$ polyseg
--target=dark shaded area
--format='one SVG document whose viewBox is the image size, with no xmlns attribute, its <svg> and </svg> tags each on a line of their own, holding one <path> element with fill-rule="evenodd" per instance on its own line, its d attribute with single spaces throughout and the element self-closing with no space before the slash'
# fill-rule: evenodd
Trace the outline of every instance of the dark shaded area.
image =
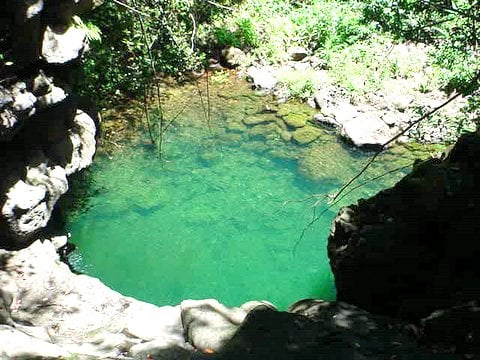
<svg viewBox="0 0 480 360">
<path fill-rule="evenodd" d="M 292 305 L 288 312 L 280 312 L 264 307 L 260 307 L 252 311 L 231 340 L 223 350 L 215 354 L 195 353 L 191 359 L 254 360 L 318 360 L 399 359 L 426 359 L 460 359 L 460 357 L 446 352 L 440 353 L 419 346 L 415 333 L 408 324 L 386 317 L 373 315 L 352 305 L 311 300 L 304 300 Z"/>
<path fill-rule="evenodd" d="M 480 245 L 478 238 L 480 231 L 480 137 L 476 134 L 462 136 L 444 160 L 433 159 L 416 166 L 412 172 L 392 188 L 341 210 L 334 222 L 328 246 L 328 252 L 336 283 L 338 300 L 354 304 L 374 313 L 385 314 L 417 323 L 435 310 L 461 306 L 463 312 L 446 310 L 451 319 L 454 314 L 465 314 L 465 304 L 480 299 L 480 268 L 478 264 Z M 445 320 L 452 335 L 443 340 L 449 342 L 453 337 L 456 350 L 462 352 L 466 349 L 478 351 L 480 327 L 476 310 L 470 306 L 469 311 L 473 316 L 463 315 L 454 322 Z M 437 321 L 427 320 L 426 339 L 440 341 L 437 328 L 433 331 L 432 326 Z M 457 331 L 453 323 L 462 324 L 462 329 Z M 462 317 L 470 321 L 461 321 Z"/>
</svg>

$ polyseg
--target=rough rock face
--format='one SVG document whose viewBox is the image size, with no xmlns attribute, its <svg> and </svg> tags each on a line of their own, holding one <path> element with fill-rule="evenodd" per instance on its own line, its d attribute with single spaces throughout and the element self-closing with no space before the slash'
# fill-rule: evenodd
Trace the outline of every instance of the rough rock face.
<svg viewBox="0 0 480 360">
<path fill-rule="evenodd" d="M 259 306 L 270 306 L 266 302 L 249 302 L 238 308 L 229 308 L 214 300 L 184 301 L 181 305 L 159 307 L 123 296 L 105 286 L 97 279 L 84 275 L 74 275 L 65 264 L 59 261 L 54 245 L 48 240 L 43 242 L 39 241 L 20 251 L 0 250 L 0 340 L 0 358 L 53 358 L 75 356 L 91 356 L 95 358 L 148 358 L 148 353 L 158 359 L 189 359 L 194 349 L 218 351 L 229 340 L 250 311 Z"/>
<path fill-rule="evenodd" d="M 480 269 L 478 265 L 480 222 L 480 135 L 474 134 L 462 136 L 444 160 L 433 159 L 416 166 L 413 172 L 392 188 L 382 192 L 373 197 L 341 210 L 333 224 L 328 246 L 328 252 L 336 283 L 338 300 L 349 302 L 372 312 L 388 314 L 417 322 L 440 308 L 441 312 L 424 320 L 425 325 L 439 323 L 439 318 L 448 319 L 447 314 L 465 314 L 467 307 L 472 315 L 478 308 L 471 303 L 480 300 Z M 463 316 L 472 320 L 462 322 L 463 346 L 480 343 L 478 336 L 479 327 L 478 316 Z M 456 306 L 464 310 L 447 310 Z"/>
<path fill-rule="evenodd" d="M 78 70 L 78 61 L 86 47 L 86 31 L 71 24 L 72 16 L 98 5 L 99 0 L 63 1 L 23 0 L 14 2 L 8 1 L 0 3 L 0 34 L 0 44 L 4 57 L 0 62 L 0 175 L 0 247 L 11 246 L 15 247 L 22 246 L 47 224 L 56 201 L 68 188 L 67 176 L 84 168 L 90 164 L 95 151 L 95 140 L 97 115 L 90 103 L 72 93 L 75 75 Z"/>
</svg>

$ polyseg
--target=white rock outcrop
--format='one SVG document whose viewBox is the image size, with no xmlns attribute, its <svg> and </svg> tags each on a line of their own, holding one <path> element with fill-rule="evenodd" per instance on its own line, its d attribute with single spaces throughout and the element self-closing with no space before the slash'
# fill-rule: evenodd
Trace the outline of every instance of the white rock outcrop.
<svg viewBox="0 0 480 360">
<path fill-rule="evenodd" d="M 11 252 L 0 249 L 0 259 L 4 265 L 0 270 L 0 287 L 8 315 L 12 321 L 10 325 L 0 326 L 0 339 L 9 338 L 8 342 L 0 341 L 0 353 L 11 357 L 28 358 L 38 357 L 53 358 L 77 354 L 98 357 L 115 357 L 129 354 L 131 347 L 137 355 L 144 348 L 157 351 L 163 350 L 169 352 L 173 349 L 184 355 L 191 352 L 192 348 L 184 339 L 180 306 L 169 306 L 159 307 L 124 296 L 108 288 L 97 279 L 84 275 L 74 275 L 65 264 L 59 261 L 54 245 L 49 241 L 37 241 L 28 248 Z"/>
<path fill-rule="evenodd" d="M 17 358 L 21 359 L 42 358 L 50 359 L 62 357 L 89 356 L 96 358 L 146 358 L 153 356 L 158 359 L 189 359 L 193 351 L 218 351 L 230 340 L 249 312 L 259 306 L 274 308 L 267 302 L 251 301 L 238 308 L 227 307 L 212 299 L 204 300 L 186 300 L 177 306 L 157 306 L 127 297 L 107 287 L 97 279 L 84 275 L 73 274 L 67 266 L 59 260 L 54 243 L 48 240 L 42 241 L 38 240 L 27 248 L 17 251 L 0 250 L 0 348 L 0 358 Z"/>
</svg>

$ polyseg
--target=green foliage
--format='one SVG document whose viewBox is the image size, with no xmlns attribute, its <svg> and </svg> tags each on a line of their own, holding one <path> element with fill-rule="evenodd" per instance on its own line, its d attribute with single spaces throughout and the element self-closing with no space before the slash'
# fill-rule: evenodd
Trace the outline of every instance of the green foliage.
<svg viewBox="0 0 480 360">
<path fill-rule="evenodd" d="M 230 46 L 239 47 L 241 46 L 241 42 L 239 38 L 237 33 L 228 29 L 224 27 L 219 27 L 221 28 L 216 28 L 214 31 L 214 35 L 216 43 L 220 46 L 225 47 Z"/>
<path fill-rule="evenodd" d="M 480 68 L 480 60 L 469 50 L 463 51 L 457 48 L 442 46 L 434 51 L 432 54 L 434 57 L 436 65 L 444 71 L 439 71 L 439 77 L 444 86 L 445 90 L 450 92 L 457 90 L 467 94 L 475 90 L 470 85 L 472 80 Z"/>
<path fill-rule="evenodd" d="M 465 86 L 480 67 L 478 56 L 479 52 L 478 25 L 480 10 L 480 2 L 465 0 L 434 0 L 428 1 L 406 0 L 370 0 L 365 3 L 363 10 L 365 21 L 374 22 L 384 30 L 388 31 L 398 38 L 435 44 L 436 49 L 432 54 L 435 59 L 435 63 L 444 70 L 442 77 L 445 89 L 449 91 L 457 90 L 466 92 Z"/>
<path fill-rule="evenodd" d="M 102 34 L 101 30 L 94 24 L 90 22 L 84 22 L 81 18 L 76 15 L 74 15 L 72 19 L 73 22 L 75 27 L 82 29 L 86 31 L 87 40 L 91 42 L 92 42 L 96 41 L 101 42 L 101 38 Z"/>
<path fill-rule="evenodd" d="M 129 8 L 122 6 L 110 1 L 106 2 L 92 13 L 91 17 L 84 22 L 77 22 L 77 26 L 84 27 L 92 40 L 98 40 L 98 35 L 102 34 L 102 41 L 91 41 L 91 51 L 86 54 L 85 63 L 85 79 L 79 91 L 88 95 L 101 105 L 107 105 L 108 102 L 117 101 L 123 97 L 140 97 L 149 86 L 154 77 L 154 72 L 180 76 L 203 65 L 205 55 L 199 48 L 197 33 L 198 29 L 203 23 L 207 23 L 219 13 L 227 11 L 220 6 L 231 5 L 236 0 L 218 0 L 213 4 L 198 0 L 132 0 L 127 2 Z M 246 40 L 251 34 L 242 30 Z"/>
<path fill-rule="evenodd" d="M 310 70 L 311 71 L 288 71 L 284 73 L 279 75 L 279 81 L 284 86 L 287 96 L 302 99 L 307 99 L 313 96 L 317 90 L 320 84 L 315 80 L 315 76 L 314 71 Z"/>
<path fill-rule="evenodd" d="M 358 2 L 352 1 L 347 2 L 323 0 L 324 1 L 316 1 L 310 6 L 305 6 L 295 9 L 292 17 L 295 28 L 296 35 L 300 43 L 314 50 L 321 49 L 327 49 L 337 47 L 342 47 L 353 44 L 368 37 L 373 31 L 372 27 L 361 22 Z"/>
<path fill-rule="evenodd" d="M 257 33 L 253 23 L 250 18 L 242 18 L 237 21 L 238 31 L 243 47 L 255 47 L 258 45 L 259 41 Z"/>
<path fill-rule="evenodd" d="M 105 105 L 109 101 L 113 101 L 124 96 L 138 96 L 142 93 L 144 85 L 144 79 L 151 74 L 142 36 L 138 29 L 135 15 L 126 8 L 120 7 L 111 2 L 106 2 L 87 20 L 102 30 L 102 42 L 94 42 L 90 43 L 91 50 L 86 55 L 84 67 L 85 71 L 85 80 L 80 92 L 92 97 L 99 105 Z"/>
<path fill-rule="evenodd" d="M 228 28 L 224 25 L 218 27 L 213 30 L 215 42 L 218 46 L 223 47 L 232 46 L 245 49 L 248 48 L 253 48 L 257 46 L 259 42 L 257 33 L 253 23 L 250 18 L 239 18 L 235 23 L 233 27 Z"/>
</svg>

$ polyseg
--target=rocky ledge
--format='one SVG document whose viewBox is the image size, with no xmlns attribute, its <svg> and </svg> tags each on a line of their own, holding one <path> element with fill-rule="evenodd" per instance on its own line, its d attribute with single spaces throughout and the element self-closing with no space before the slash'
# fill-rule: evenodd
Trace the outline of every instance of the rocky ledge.
<svg viewBox="0 0 480 360">
<path fill-rule="evenodd" d="M 449 96 L 440 90 L 422 91 L 422 83 L 427 81 L 425 70 L 428 66 L 427 56 L 428 48 L 421 44 L 396 44 L 389 50 L 406 58 L 414 58 L 423 64 L 424 69 L 410 78 L 397 78 L 383 81 L 381 90 L 371 91 L 364 95 L 359 92 L 354 94 L 339 86 L 332 80 L 331 71 L 325 61 L 309 54 L 307 50 L 300 47 L 291 48 L 290 59 L 280 64 L 272 65 L 256 64 L 245 70 L 245 76 L 251 80 L 253 88 L 265 92 L 272 92 L 281 103 L 288 100 L 288 79 L 308 79 L 313 87 L 312 92 L 305 100 L 312 108 L 316 108 L 317 112 L 311 120 L 312 123 L 335 130 L 341 139 L 355 146 L 370 149 L 378 149 L 395 135 L 408 127 L 419 118 L 419 109 L 425 113 L 443 103 Z M 459 120 L 462 116 L 461 110 L 466 104 L 466 98 L 460 97 L 446 108 L 439 111 L 432 118 L 415 126 L 399 139 L 400 142 L 414 141 L 422 143 L 435 143 L 454 142 L 457 136 Z M 361 79 L 352 79 L 353 83 Z"/>
<path fill-rule="evenodd" d="M 86 31 L 74 24 L 73 16 L 91 8 L 100 2 L 89 0 L 63 0 L 59 1 L 24 0 L 15 2 L 3 1 L 0 5 L 0 44 L 3 56 L 0 61 L 0 247 L 19 247 L 35 237 L 39 230 L 46 226 L 56 202 L 68 188 L 67 176 L 81 170 L 90 164 L 95 151 L 97 114 L 91 103 L 73 94 L 76 75 L 80 69 L 79 60 L 87 46 Z"/>
<path fill-rule="evenodd" d="M 249 311 L 256 307 L 272 307 L 268 303 L 250 302 L 239 308 L 227 308 L 214 300 L 184 301 L 180 305 L 159 307 L 123 296 L 105 286 L 97 279 L 84 275 L 75 275 L 60 261 L 52 242 L 38 240 L 25 249 L 17 251 L 0 250 L 0 340 L 0 358 L 14 359 L 27 359 L 38 358 L 47 359 L 66 358 L 74 355 L 81 358 L 146 358 L 151 355 L 164 359 L 188 359 L 194 350 L 215 351 L 230 337 Z"/>
</svg>

